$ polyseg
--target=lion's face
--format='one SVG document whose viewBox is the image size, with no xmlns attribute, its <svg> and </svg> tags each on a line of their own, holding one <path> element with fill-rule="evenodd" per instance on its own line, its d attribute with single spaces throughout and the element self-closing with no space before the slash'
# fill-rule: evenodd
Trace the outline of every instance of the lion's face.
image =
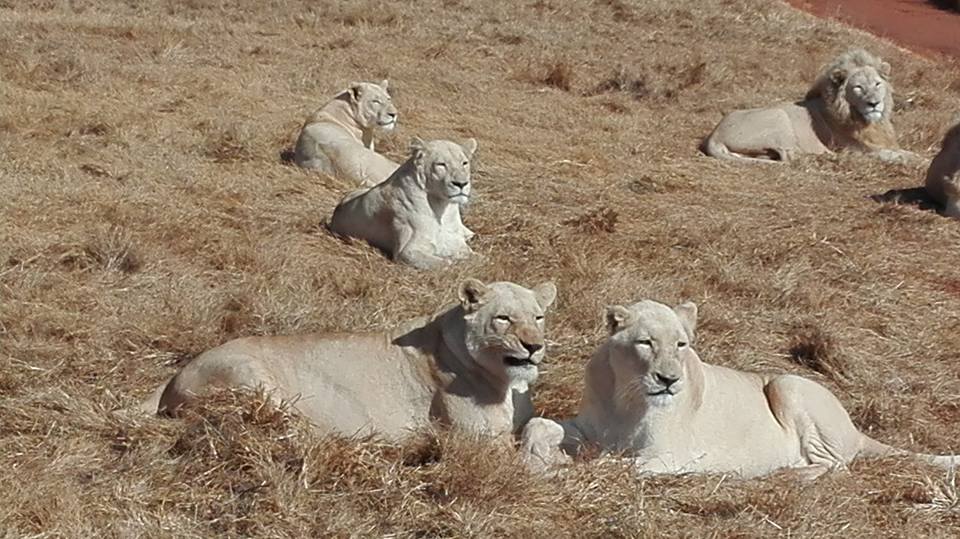
<svg viewBox="0 0 960 539">
<path fill-rule="evenodd" d="M 889 112 L 887 108 L 889 104 L 888 96 L 889 90 L 889 85 L 886 79 L 874 68 L 870 66 L 866 66 L 857 69 L 848 75 L 844 82 L 844 95 L 850 106 L 851 110 L 857 113 L 868 123 L 880 122 Z"/>
<path fill-rule="evenodd" d="M 398 113 L 387 90 L 388 81 L 384 80 L 380 84 L 368 83 L 355 83 L 351 85 L 351 100 L 354 107 L 358 123 L 365 129 L 378 129 L 389 132 L 395 128 L 398 120 Z"/>
<path fill-rule="evenodd" d="M 508 381 L 511 386 L 523 388 L 537 379 L 539 365 L 545 356 L 544 319 L 545 312 L 555 299 L 556 287 L 550 282 L 543 283 L 531 290 L 509 282 L 497 282 L 486 285 L 475 279 L 469 279 L 460 285 L 459 295 L 464 314 L 465 327 L 464 340 L 467 352 L 479 366 L 496 379 Z"/>
<path fill-rule="evenodd" d="M 469 139 L 464 146 L 445 140 L 437 140 L 426 142 L 416 138 L 411 145 L 414 157 L 428 195 L 438 200 L 444 200 L 461 205 L 468 202 L 472 190 L 471 177 L 471 158 L 477 147 L 475 139 Z"/>
<path fill-rule="evenodd" d="M 693 353 L 690 347 L 696 322 L 697 307 L 691 303 L 686 303 L 673 309 L 653 301 L 642 301 L 629 307 L 613 306 L 607 309 L 607 322 L 611 333 L 608 341 L 611 365 L 616 381 L 617 401 L 624 404 L 643 403 L 649 406 L 670 406 L 675 400 L 675 396 L 687 388 L 688 368 Z"/>
</svg>

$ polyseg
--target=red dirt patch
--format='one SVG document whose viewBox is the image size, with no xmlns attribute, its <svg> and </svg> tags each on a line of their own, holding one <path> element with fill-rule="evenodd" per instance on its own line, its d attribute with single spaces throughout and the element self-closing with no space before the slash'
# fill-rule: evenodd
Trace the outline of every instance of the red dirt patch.
<svg viewBox="0 0 960 539">
<path fill-rule="evenodd" d="M 839 20 L 852 26 L 863 29 L 918 52 L 929 54 L 941 54 L 960 58 L 960 14 L 938 8 L 927 0 L 786 0 L 792 5 L 820 17 L 827 17 Z"/>
</svg>

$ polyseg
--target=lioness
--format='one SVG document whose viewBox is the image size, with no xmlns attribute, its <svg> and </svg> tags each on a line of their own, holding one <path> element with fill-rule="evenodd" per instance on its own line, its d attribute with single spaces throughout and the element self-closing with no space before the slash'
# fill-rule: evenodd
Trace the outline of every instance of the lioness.
<svg viewBox="0 0 960 539">
<path fill-rule="evenodd" d="M 496 437 L 517 431 L 532 414 L 529 386 L 538 377 L 538 366 L 545 356 L 544 313 L 556 297 L 556 287 L 548 281 L 531 290 L 509 282 L 484 283 L 468 278 L 459 287 L 459 304 L 432 316 L 411 320 L 390 331 L 364 334 L 338 334 L 240 338 L 198 355 L 142 405 L 149 412 L 175 413 L 184 403 L 204 393 L 209 387 L 264 387 L 275 400 L 287 400 L 321 430 L 345 435 L 372 434 L 394 442 L 435 420 L 466 432 Z"/>
<path fill-rule="evenodd" d="M 302 127 L 294 151 L 294 162 L 301 167 L 315 169 L 359 185 L 374 185 L 386 178 L 399 166 L 395 162 L 374 151 L 373 135 L 375 130 L 391 131 L 397 126 L 398 113 L 387 90 L 388 81 L 384 80 L 380 84 L 361 82 L 351 84 L 349 88 L 336 95 L 332 100 L 309 116 Z"/>
<path fill-rule="evenodd" d="M 725 116 L 703 143 L 701 149 L 709 156 L 746 161 L 787 161 L 800 154 L 819 154 L 846 149 L 868 152 L 886 161 L 905 161 L 918 158 L 911 152 L 899 150 L 895 131 L 891 121 L 893 110 L 893 91 L 889 81 L 890 65 L 862 49 L 853 49 L 839 56 L 824 69 L 801 102 L 777 104 L 771 107 L 733 111 Z"/>
<path fill-rule="evenodd" d="M 925 187 L 931 197 L 944 206 L 944 214 L 954 218 L 960 219 L 960 123 L 956 123 L 947 133 L 944 138 L 941 150 L 932 161 L 927 172 Z"/>
<path fill-rule="evenodd" d="M 814 478 L 831 469 L 842 468 L 857 456 L 884 456 L 905 453 L 870 438 L 858 430 L 837 398 L 825 386 L 798 376 L 750 373 L 703 363 L 691 346 L 697 319 L 697 306 L 689 302 L 674 308 L 652 301 L 642 301 L 629 307 L 609 306 L 607 316 L 610 335 L 587 364 L 584 390 L 578 416 L 560 424 L 544 419 L 532 419 L 524 431 L 524 445 L 531 456 L 552 463 L 562 460 L 557 446 L 574 455 L 584 443 L 596 443 L 605 451 L 624 452 L 634 457 L 638 471 L 661 473 L 701 472 L 734 473 L 746 477 L 763 475 L 782 468 L 793 468 L 800 477 Z M 960 462 L 960 456 L 916 455 L 929 462 L 946 467 Z"/>
<path fill-rule="evenodd" d="M 464 147 L 446 140 L 423 141 L 416 137 L 411 145 L 411 157 L 386 180 L 374 187 L 349 194 L 335 208 L 329 228 L 336 233 L 363 239 L 388 253 L 392 259 L 422 269 L 434 268 L 453 260 L 465 258 L 473 253 L 466 242 L 474 234 L 459 222 L 459 206 L 467 202 L 471 193 L 470 159 L 477 148 L 476 140 L 470 138 Z"/>
</svg>

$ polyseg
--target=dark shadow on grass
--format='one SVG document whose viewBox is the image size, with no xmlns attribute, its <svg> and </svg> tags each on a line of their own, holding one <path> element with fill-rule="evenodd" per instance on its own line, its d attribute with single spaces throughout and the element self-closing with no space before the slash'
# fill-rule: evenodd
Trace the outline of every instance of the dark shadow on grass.
<svg viewBox="0 0 960 539">
<path fill-rule="evenodd" d="M 925 188 L 921 187 L 898 189 L 893 189 L 881 194 L 870 195 L 871 200 L 881 203 L 887 203 L 901 205 L 911 205 L 926 211 L 932 211 L 942 215 L 943 210 L 943 206 L 929 196 Z"/>
</svg>

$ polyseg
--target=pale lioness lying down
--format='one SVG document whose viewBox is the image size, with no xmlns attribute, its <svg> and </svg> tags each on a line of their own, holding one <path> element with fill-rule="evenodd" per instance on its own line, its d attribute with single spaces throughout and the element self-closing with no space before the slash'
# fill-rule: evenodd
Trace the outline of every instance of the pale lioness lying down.
<svg viewBox="0 0 960 539">
<path fill-rule="evenodd" d="M 798 376 L 750 373 L 703 363 L 692 348 L 698 308 L 690 302 L 674 308 L 652 301 L 642 301 L 629 307 L 611 306 L 607 314 L 610 335 L 587 364 L 583 395 L 577 417 L 559 424 L 542 418 L 532 419 L 524 431 L 524 445 L 530 457 L 548 465 L 561 462 L 585 444 L 598 444 L 605 452 L 622 452 L 634 457 L 638 471 L 660 473 L 705 472 L 732 473 L 747 477 L 763 475 L 782 468 L 794 468 L 803 477 L 814 478 L 831 469 L 842 468 L 857 456 L 884 456 L 905 453 L 870 438 L 858 430 L 837 398 L 825 386 Z M 916 455 L 931 463 L 947 467 L 960 462 L 960 457 Z"/>
<path fill-rule="evenodd" d="M 397 111 L 387 90 L 388 81 L 384 80 L 379 84 L 363 82 L 353 83 L 320 109 L 311 114 L 304 123 L 295 146 L 293 161 L 300 167 L 314 169 L 358 185 L 374 185 L 386 178 L 397 168 L 398 164 L 374 151 L 373 135 L 376 130 L 389 131 L 396 127 L 398 116 Z"/>
<path fill-rule="evenodd" d="M 895 131 L 891 121 L 893 110 L 893 90 L 889 80 L 890 65 L 862 49 L 853 49 L 836 58 L 821 72 L 802 102 L 777 104 L 772 107 L 733 111 L 725 116 L 703 143 L 702 150 L 710 156 L 745 161 L 787 161 L 800 154 L 819 154 L 848 149 L 867 152 L 887 161 L 910 161 L 918 157 L 911 152 L 899 150 Z"/>
<path fill-rule="evenodd" d="M 335 208 L 329 228 L 339 234 L 363 239 L 389 254 L 392 259 L 421 269 L 430 269 L 473 254 L 467 242 L 474 234 L 459 222 L 459 206 L 468 202 L 472 190 L 470 167 L 470 159 L 478 146 L 474 139 L 469 139 L 465 146 L 443 140 L 425 142 L 416 137 L 411 145 L 411 157 L 386 180 L 374 187 L 349 194 Z"/>
<path fill-rule="evenodd" d="M 148 413 L 175 413 L 179 407 L 213 387 L 263 387 L 274 400 L 286 400 L 324 432 L 352 435 L 372 434 L 394 442 L 435 420 L 466 432 L 495 437 L 512 434 L 524 424 L 532 412 L 529 387 L 538 377 L 538 366 L 544 358 L 544 313 L 557 295 L 554 284 L 546 282 L 531 290 L 509 282 L 484 283 L 470 278 L 459 286 L 459 304 L 431 317 L 417 318 L 386 332 L 356 334 L 352 333 L 242 338 L 228 342 L 193 359 L 165 385 L 160 387 L 142 406 Z"/>
<path fill-rule="evenodd" d="M 927 172 L 925 187 L 931 197 L 944 206 L 944 214 L 954 218 L 960 219 L 960 121 L 947 132 L 944 138 L 941 150 L 932 161 Z"/>
</svg>

